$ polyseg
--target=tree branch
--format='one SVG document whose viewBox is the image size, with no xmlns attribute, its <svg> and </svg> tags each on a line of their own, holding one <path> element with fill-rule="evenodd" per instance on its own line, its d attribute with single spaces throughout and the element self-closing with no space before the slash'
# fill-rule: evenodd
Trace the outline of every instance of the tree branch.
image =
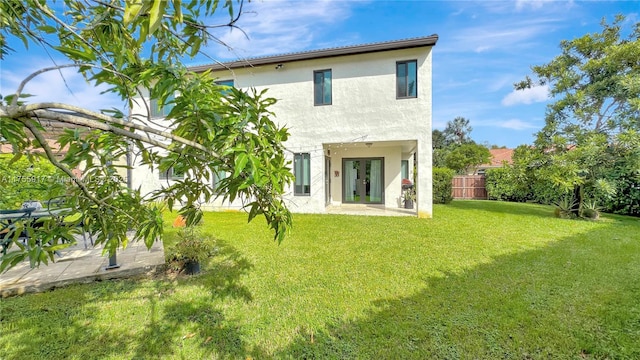
<svg viewBox="0 0 640 360">
<path fill-rule="evenodd" d="M 46 13 L 52 19 L 61 26 L 66 29 L 76 37 L 77 39 L 90 48 L 101 58 L 114 69 L 117 69 L 112 62 L 99 51 L 96 47 L 86 40 L 81 36 L 73 29 L 64 22 L 57 17 L 46 8 L 41 5 L 40 2 L 36 1 L 37 7 L 42 11 Z"/>
<path fill-rule="evenodd" d="M 36 116 L 39 118 L 48 119 L 81 126 L 108 131 L 137 140 L 162 147 L 164 149 L 169 150 L 168 145 L 159 141 L 110 125 L 114 124 L 161 136 L 179 143 L 183 145 L 195 148 L 204 152 L 213 157 L 220 157 L 217 153 L 195 142 L 165 131 L 123 120 L 75 106 L 61 103 L 55 103 L 38 103 L 25 105 L 16 107 L 10 111 L 0 108 L 0 116 L 3 116 L 16 119 L 25 116 L 29 117 Z M 52 108 L 70 111 L 74 113 L 64 113 L 51 110 Z"/>
<path fill-rule="evenodd" d="M 596 123 L 595 130 L 599 130 L 602 125 L 603 121 L 605 117 L 611 117 L 608 114 L 612 107 L 617 106 L 620 102 L 616 99 L 611 102 L 602 112 L 598 114 L 598 119 Z"/>
<path fill-rule="evenodd" d="M 94 68 L 98 68 L 112 73 L 116 75 L 123 76 L 127 78 L 127 80 L 132 80 L 123 74 L 113 70 L 106 68 L 89 64 L 70 64 L 56 65 L 56 66 L 39 69 L 38 71 L 32 73 L 23 80 L 18 87 L 15 94 L 16 96 L 13 100 L 11 106 L 17 106 L 17 100 L 22 93 L 27 83 L 34 78 L 39 75 L 46 72 L 55 70 L 59 70 L 64 68 L 77 67 L 82 67 L 82 66 Z"/>
<path fill-rule="evenodd" d="M 88 198 L 96 204 L 102 206 L 109 207 L 109 205 L 93 196 L 82 180 L 77 178 L 72 172 L 71 170 L 56 159 L 54 154 L 43 135 L 32 122 L 33 120 L 27 117 L 22 117 L 18 119 L 32 134 L 40 144 L 50 162 L 70 177 Z"/>
<path fill-rule="evenodd" d="M 144 135 L 136 133 L 98 121 L 79 116 L 57 112 L 50 110 L 35 110 L 33 112 L 34 116 L 41 118 L 49 119 L 71 124 L 112 132 L 112 133 L 150 144 L 172 152 L 178 152 L 167 144 Z M 187 146 L 191 146 L 216 156 L 216 154 L 208 150 L 201 145 L 168 133 L 160 132 L 169 135 L 169 137 Z M 126 126 L 133 127 L 134 123 L 122 122 Z"/>
</svg>

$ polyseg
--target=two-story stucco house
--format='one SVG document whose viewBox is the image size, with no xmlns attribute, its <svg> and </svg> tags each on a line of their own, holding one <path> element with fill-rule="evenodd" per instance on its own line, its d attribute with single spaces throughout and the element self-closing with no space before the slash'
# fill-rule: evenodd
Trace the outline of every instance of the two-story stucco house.
<svg viewBox="0 0 640 360">
<path fill-rule="evenodd" d="M 358 204 L 397 209 L 402 207 L 402 179 L 416 179 L 416 199 L 414 212 L 420 217 L 432 217 L 432 154 L 431 137 L 432 115 L 432 49 L 438 39 L 437 35 L 425 37 L 278 55 L 191 68 L 196 72 L 211 70 L 211 75 L 222 83 L 239 88 L 269 89 L 267 94 L 279 101 L 270 109 L 276 114 L 275 121 L 289 129 L 291 135 L 285 145 L 289 151 L 296 180 L 286 198 L 292 212 L 324 213 L 349 204 Z M 149 191 L 180 174 L 153 174 L 145 166 L 133 170 L 132 185 Z M 208 205 L 213 208 L 240 208 L 241 204 L 230 204 L 219 201 Z M 140 108 L 132 112 L 142 112 Z"/>
</svg>

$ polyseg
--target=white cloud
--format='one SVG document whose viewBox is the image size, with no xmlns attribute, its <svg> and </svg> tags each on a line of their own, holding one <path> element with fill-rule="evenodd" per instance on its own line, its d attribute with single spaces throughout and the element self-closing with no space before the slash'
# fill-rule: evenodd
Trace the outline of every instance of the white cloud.
<svg viewBox="0 0 640 360">
<path fill-rule="evenodd" d="M 514 90 L 501 100 L 502 105 L 507 106 L 511 106 L 519 104 L 529 104 L 537 102 L 543 102 L 549 99 L 549 89 L 547 85 L 542 86 L 536 86 L 528 89 L 522 90 Z"/>
<path fill-rule="evenodd" d="M 453 33 L 447 36 L 447 41 L 438 48 L 438 53 L 454 53 L 467 52 L 484 53 L 495 50 L 502 51 L 513 51 L 517 49 L 532 48 L 545 35 L 553 32 L 562 26 L 562 19 L 556 15 L 548 17 L 539 17 L 534 19 L 524 20 L 506 19 L 500 22 L 487 22 L 476 25 L 454 30 Z"/>
<path fill-rule="evenodd" d="M 50 71 L 40 74 L 29 81 L 23 90 L 23 94 L 30 94 L 34 96 L 25 99 L 28 103 L 43 102 L 59 102 L 78 106 L 96 111 L 102 109 L 117 108 L 124 111 L 125 103 L 113 94 L 100 94 L 108 88 L 104 85 L 96 86 L 89 83 L 73 68 L 66 68 L 59 71 Z M 4 96 L 15 92 L 22 81 L 33 71 L 51 66 L 51 62 L 34 60 L 23 65 L 18 72 L 3 69 L 1 73 L 2 85 L 0 92 Z"/>
<path fill-rule="evenodd" d="M 314 41 L 322 32 L 323 28 L 328 29 L 335 24 L 349 17 L 351 8 L 354 4 L 347 1 L 298 1 L 294 2 L 280 1 L 262 1 L 245 3 L 245 8 L 237 24 L 243 30 L 233 29 L 219 36 L 220 40 L 231 47 L 233 51 L 232 58 L 243 58 L 292 52 L 306 49 L 314 45 Z M 227 50 L 217 44 L 209 49 L 214 52 L 216 57 L 229 58 L 230 54 Z M 342 44 L 333 44 L 329 46 L 338 46 Z"/>
<path fill-rule="evenodd" d="M 535 10 L 541 9 L 543 6 L 554 3 L 557 3 L 557 0 L 518 0 L 515 2 L 516 10 L 530 9 Z M 560 2 L 565 6 L 570 7 L 573 5 L 573 0 Z"/>
<path fill-rule="evenodd" d="M 497 123 L 497 126 L 504 128 L 515 130 L 524 130 L 529 129 L 538 128 L 538 126 L 534 125 L 518 119 L 511 119 L 506 121 Z"/>
</svg>

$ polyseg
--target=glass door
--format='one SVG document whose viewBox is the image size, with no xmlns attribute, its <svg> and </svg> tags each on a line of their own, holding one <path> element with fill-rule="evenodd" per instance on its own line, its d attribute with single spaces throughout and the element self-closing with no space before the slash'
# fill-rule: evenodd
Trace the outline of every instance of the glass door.
<svg viewBox="0 0 640 360">
<path fill-rule="evenodd" d="M 331 202 L 331 162 L 329 157 L 325 156 L 325 205 L 329 205 Z"/>
<path fill-rule="evenodd" d="M 360 178 L 360 160 L 349 160 L 345 159 L 343 162 L 343 202 L 348 203 L 359 203 L 361 199 L 361 184 L 362 182 Z"/>
<path fill-rule="evenodd" d="M 343 203 L 356 203 L 375 204 L 384 203 L 383 168 L 383 158 L 364 158 L 360 159 L 343 159 Z"/>
</svg>

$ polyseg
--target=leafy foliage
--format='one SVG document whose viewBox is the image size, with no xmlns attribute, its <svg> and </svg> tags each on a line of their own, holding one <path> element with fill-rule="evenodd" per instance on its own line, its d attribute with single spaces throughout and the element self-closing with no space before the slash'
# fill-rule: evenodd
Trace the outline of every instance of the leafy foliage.
<svg viewBox="0 0 640 360">
<path fill-rule="evenodd" d="M 444 167 L 452 169 L 457 173 L 464 174 L 474 171 L 474 168 L 481 164 L 486 163 L 490 160 L 490 153 L 486 147 L 475 143 L 470 136 L 472 130 L 469 119 L 461 117 L 457 117 L 453 120 L 447 122 L 446 128 L 442 131 L 435 129 L 432 131 L 433 163 L 433 167 Z"/>
<path fill-rule="evenodd" d="M 176 234 L 177 240 L 171 248 L 168 257 L 174 259 L 179 262 L 193 261 L 198 262 L 204 261 L 213 254 L 215 240 L 209 235 L 204 233 L 200 227 L 196 226 L 187 226 L 180 229 Z"/>
<path fill-rule="evenodd" d="M 31 162 L 25 158 L 14 160 L 10 154 L 0 155 L 0 209 L 18 209 L 24 201 L 31 200 L 38 200 L 43 204 L 48 200 L 63 195 L 68 185 L 67 181 L 68 179 L 60 170 L 56 168 L 47 161 L 42 159 L 38 159 Z"/>
<path fill-rule="evenodd" d="M 453 170 L 445 168 L 433 168 L 433 202 L 437 204 L 446 204 L 450 203 L 453 199 L 452 190 L 452 181 L 454 174 Z"/>
<path fill-rule="evenodd" d="M 488 169 L 485 174 L 485 183 L 488 199 L 492 200 L 507 201 L 523 201 L 526 197 L 518 191 L 518 185 L 514 180 L 514 171 L 508 167 L 504 167 L 500 168 Z"/>
<path fill-rule="evenodd" d="M 594 201 L 599 204 L 606 204 L 605 209 L 637 215 L 638 204 L 637 183 L 637 166 L 640 154 L 627 144 L 637 142 L 640 125 L 640 87 L 637 80 L 640 75 L 640 64 L 637 60 L 640 53 L 640 23 L 633 24 L 626 39 L 621 35 L 625 17 L 619 16 L 609 25 L 603 19 L 601 32 L 561 42 L 561 53 L 548 64 L 532 67 L 538 78 L 537 84 L 550 86 L 550 95 L 556 100 L 547 107 L 545 127 L 537 134 L 535 156 L 531 157 L 525 176 L 532 185 L 533 197 L 539 197 L 537 190 L 550 194 L 544 200 L 558 201 L 562 196 L 571 196 L 576 200 L 571 211 L 576 216 L 581 215 L 585 201 Z M 528 77 L 516 85 L 517 90 L 534 86 L 534 81 Z"/>
<path fill-rule="evenodd" d="M 3 60 L 12 53 L 7 38 L 19 39 L 26 46 L 37 46 L 66 57 L 71 63 L 38 70 L 24 80 L 13 93 L 0 98 L 0 135 L 11 146 L 15 155 L 28 154 L 34 149 L 42 149 L 47 159 L 69 179 L 71 186 L 65 191 L 74 213 L 79 211 L 97 243 L 105 245 L 105 252 L 111 253 L 128 242 L 127 230 L 135 229 L 134 241 L 142 240 L 149 246 L 164 233 L 159 207 L 147 205 L 149 201 L 163 200 L 171 208 L 177 206 L 189 226 L 201 219 L 200 204 L 211 200 L 220 194 L 229 200 L 242 199 L 249 210 L 249 221 L 260 215 L 264 216 L 277 241 L 281 242 L 291 225 L 291 215 L 281 198 L 292 177 L 284 153 L 284 145 L 289 131 L 274 124 L 269 107 L 276 102 L 263 91 L 244 91 L 218 86 L 208 73 L 193 74 L 182 63 L 183 58 L 196 55 L 211 41 L 222 44 L 210 31 L 219 27 L 235 27 L 242 9 L 235 9 L 233 1 L 196 0 L 187 2 L 176 0 L 130 1 L 87 1 L 65 0 L 55 4 L 39 0 L 11 0 L 0 2 L 0 56 Z M 107 85 L 109 92 L 117 94 L 132 108 L 143 98 L 150 96 L 162 105 L 171 105 L 172 109 L 165 118 L 171 126 L 162 131 L 152 119 L 149 112 L 128 116 L 117 110 L 104 110 L 98 113 L 71 104 L 49 103 L 27 103 L 28 97 L 22 93 L 25 84 L 41 73 L 73 67 L 91 83 Z M 146 198 L 136 189 L 129 189 L 120 175 L 129 165 L 124 160 L 129 153 L 137 154 L 145 166 L 165 172 L 170 168 L 185 174 L 184 178 Z M 56 158 L 46 140 L 42 120 L 49 120 L 75 126 L 54 139 L 68 152 L 62 160 Z M 226 24 L 206 25 L 200 19 L 209 19 L 220 7 L 229 11 L 229 20 Z M 217 170 L 231 173 L 212 190 L 209 180 Z M 83 178 L 74 178 L 71 170 L 78 167 L 84 170 Z M 37 239 L 49 236 L 38 229 L 29 229 Z M 36 242 L 34 251 L 44 250 L 50 256 L 50 251 Z M 0 271 L 12 264 L 3 260 Z M 14 252 L 26 254 L 26 249 L 20 247 Z M 35 265 L 41 261 L 29 255 Z M 35 161 L 35 156 L 26 156 L 29 161 Z M 70 234 L 58 234 L 63 239 Z"/>
<path fill-rule="evenodd" d="M 473 143 L 466 143 L 461 145 L 454 145 L 452 149 L 446 156 L 445 159 L 446 167 L 451 169 L 460 174 L 464 174 L 475 173 L 476 169 L 479 165 L 490 162 L 491 155 L 489 151 L 485 146 Z"/>
<path fill-rule="evenodd" d="M 452 121 L 448 121 L 443 133 L 446 143 L 446 147 L 452 144 L 461 145 L 467 143 L 472 142 L 470 135 L 472 128 L 470 125 L 470 120 L 463 117 L 455 117 Z"/>
<path fill-rule="evenodd" d="M 614 154 L 613 163 L 604 176 L 607 184 L 611 184 L 615 191 L 615 195 L 605 197 L 601 204 L 604 211 L 635 216 L 640 216 L 640 134 L 634 131 L 619 135 L 616 145 L 609 150 Z"/>
</svg>

